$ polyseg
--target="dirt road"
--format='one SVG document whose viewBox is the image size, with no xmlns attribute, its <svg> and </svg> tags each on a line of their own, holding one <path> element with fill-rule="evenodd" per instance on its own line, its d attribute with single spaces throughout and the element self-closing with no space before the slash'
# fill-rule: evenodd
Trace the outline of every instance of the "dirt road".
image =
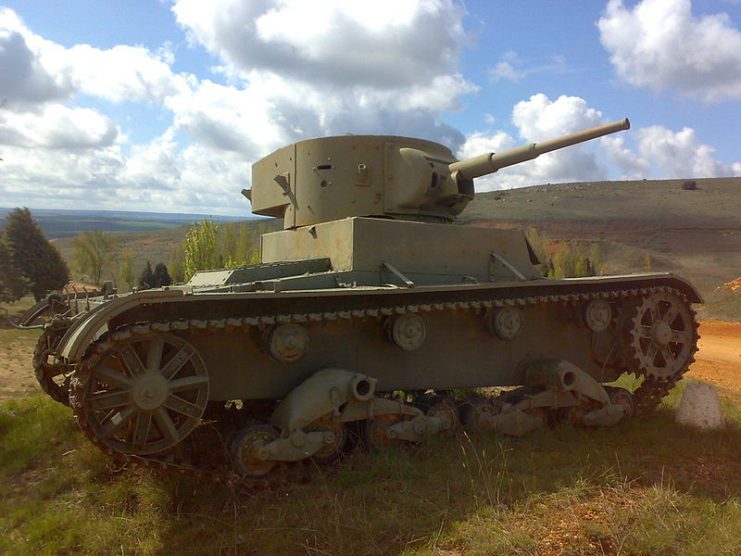
<svg viewBox="0 0 741 556">
<path fill-rule="evenodd" d="M 741 323 L 729 323 L 717 321 L 702 321 L 700 325 L 700 332 L 699 350 L 696 355 L 696 359 L 687 376 L 712 383 L 720 387 L 741 394 Z"/>
</svg>

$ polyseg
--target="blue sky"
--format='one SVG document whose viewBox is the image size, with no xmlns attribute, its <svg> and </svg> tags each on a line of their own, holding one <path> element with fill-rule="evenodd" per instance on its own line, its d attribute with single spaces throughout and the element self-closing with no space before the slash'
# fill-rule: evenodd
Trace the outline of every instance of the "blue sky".
<svg viewBox="0 0 741 556">
<path fill-rule="evenodd" d="M 531 1 L 376 0 L 371 2 L 329 0 L 99 1 L 0 1 L 0 173 L 0 206 L 24 205 L 33 208 L 86 208 L 246 214 L 250 207 L 238 192 L 249 183 L 251 163 L 282 145 L 305 138 L 350 132 L 414 135 L 446 143 L 461 157 L 543 139 L 629 116 L 632 130 L 521 165 L 476 182 L 478 191 L 564 181 L 741 175 L 741 0 Z"/>
</svg>

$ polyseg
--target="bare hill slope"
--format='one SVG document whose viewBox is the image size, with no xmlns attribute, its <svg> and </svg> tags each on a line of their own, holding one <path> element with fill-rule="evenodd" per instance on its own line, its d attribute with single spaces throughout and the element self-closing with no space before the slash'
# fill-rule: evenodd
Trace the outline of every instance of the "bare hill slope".
<svg viewBox="0 0 741 556">
<path fill-rule="evenodd" d="M 711 295 L 719 285 L 741 276 L 741 177 L 729 178 L 697 179 L 697 190 L 682 190 L 682 180 L 606 182 L 548 185 L 479 194 L 462 216 L 461 221 L 470 225 L 504 227 L 533 227 L 553 238 L 598 241 L 608 246 L 617 257 L 609 261 L 610 272 L 644 270 L 635 265 L 637 251 L 647 254 L 657 263 L 653 270 L 671 270 L 687 276 L 707 295 Z"/>
</svg>

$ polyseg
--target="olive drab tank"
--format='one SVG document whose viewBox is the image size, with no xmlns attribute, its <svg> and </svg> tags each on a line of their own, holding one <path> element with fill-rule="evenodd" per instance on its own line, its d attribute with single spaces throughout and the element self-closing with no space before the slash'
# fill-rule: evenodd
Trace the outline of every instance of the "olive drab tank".
<svg viewBox="0 0 741 556">
<path fill-rule="evenodd" d="M 556 418 L 587 426 L 606 426 L 656 405 L 688 368 L 696 350 L 697 328 L 691 303 L 702 302 L 694 287 L 675 275 L 662 273 L 553 280 L 540 277 L 537 258 L 522 232 L 450 225 L 474 197 L 474 179 L 549 152 L 629 128 L 628 119 L 551 140 L 459 161 L 446 146 L 408 137 L 351 135 L 306 140 L 281 148 L 253 165 L 252 188 L 244 191 L 255 214 L 281 218 L 285 229 L 261 236 L 261 263 L 236 269 L 198 272 L 186 285 L 116 296 L 93 297 L 72 317 L 58 316 L 42 338 L 44 364 L 38 373 L 64 377 L 75 419 L 89 439 L 113 457 L 175 469 L 211 473 L 229 466 L 246 481 L 267 481 L 289 468 L 285 462 L 332 461 L 343 449 L 352 429 L 374 450 L 466 427 L 519 435 Z M 455 398 L 451 390 L 504 386 L 502 395 Z M 606 385 L 627 372 L 644 378 L 634 392 Z"/>
</svg>

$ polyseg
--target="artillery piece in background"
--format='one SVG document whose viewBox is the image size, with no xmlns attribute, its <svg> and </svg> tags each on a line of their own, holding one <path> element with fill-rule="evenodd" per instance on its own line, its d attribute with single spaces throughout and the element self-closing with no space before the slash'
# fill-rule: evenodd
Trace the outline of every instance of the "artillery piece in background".
<svg viewBox="0 0 741 556">
<path fill-rule="evenodd" d="M 554 280 L 541 278 L 536 257 L 522 232 L 449 225 L 474 197 L 473 179 L 548 152 L 629 128 L 628 119 L 542 143 L 458 161 L 447 147 L 429 141 L 403 137 L 353 135 L 306 140 L 284 147 L 253 164 L 252 191 L 245 191 L 254 213 L 283 219 L 284 230 L 261 236 L 261 264 L 236 269 L 198 272 L 187 285 L 138 292 L 98 303 L 73 319 L 53 350 L 55 362 L 71 372 L 70 403 L 79 425 L 91 441 L 112 456 L 179 469 L 215 469 L 229 462 L 240 475 L 257 480 L 270 474 L 277 463 L 303 460 L 330 461 L 344 448 L 349 428 L 359 431 L 371 448 L 421 440 L 427 435 L 453 430 L 461 417 L 467 427 L 488 427 L 516 435 L 560 417 L 585 425 L 608 425 L 658 403 L 688 368 L 696 351 L 697 327 L 690 303 L 702 302 L 695 288 L 670 273 Z M 452 399 L 450 389 L 512 387 L 496 398 Z M 219 463 L 206 462 L 220 451 L 203 447 L 206 429 L 228 440 L 230 456 Z M 645 378 L 635 392 L 604 385 L 631 372 Z"/>
</svg>

